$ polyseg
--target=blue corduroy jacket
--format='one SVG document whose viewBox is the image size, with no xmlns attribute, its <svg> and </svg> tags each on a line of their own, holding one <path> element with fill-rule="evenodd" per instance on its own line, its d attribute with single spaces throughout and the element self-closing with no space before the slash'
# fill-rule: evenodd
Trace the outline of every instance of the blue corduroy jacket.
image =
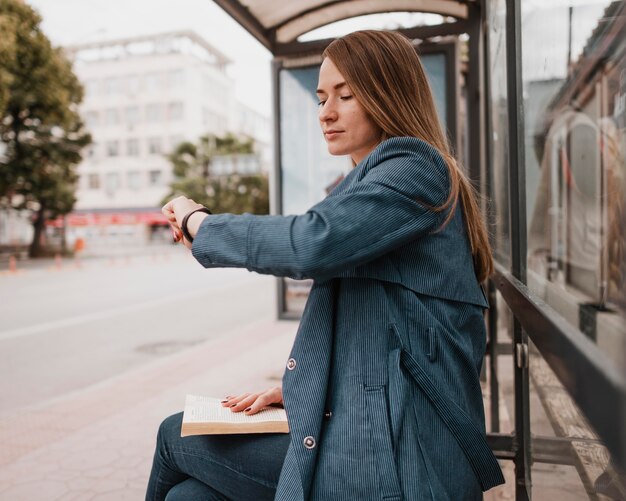
<svg viewBox="0 0 626 501">
<path fill-rule="evenodd" d="M 290 428 L 291 442 L 281 474 L 275 499 L 287 501 L 310 499 L 331 500 L 479 500 L 483 491 L 504 482 L 498 462 L 486 442 L 479 374 L 485 350 L 484 308 L 489 306 L 475 275 L 460 202 L 449 224 L 440 228 L 447 212 L 436 212 L 429 208 L 443 204 L 449 193 L 449 178 L 444 160 L 434 148 L 417 138 L 399 137 L 384 141 L 351 171 L 326 198 L 301 215 L 269 216 L 220 214 L 209 216 L 202 222 L 191 252 L 204 267 L 243 267 L 256 272 L 299 279 L 310 278 L 314 281 L 283 377 L 283 395 Z"/>
</svg>

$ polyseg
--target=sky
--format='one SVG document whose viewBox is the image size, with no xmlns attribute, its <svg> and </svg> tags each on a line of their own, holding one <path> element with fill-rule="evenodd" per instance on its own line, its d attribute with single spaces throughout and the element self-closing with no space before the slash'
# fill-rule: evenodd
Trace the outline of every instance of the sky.
<svg viewBox="0 0 626 501">
<path fill-rule="evenodd" d="M 236 97 L 245 104 L 269 117 L 271 109 L 271 54 L 228 15 L 210 0 L 25 0 L 43 17 L 42 28 L 54 45 L 67 45 L 132 36 L 136 36 L 183 29 L 192 29 L 204 38 L 233 61 L 227 71 L 234 81 Z"/>
</svg>

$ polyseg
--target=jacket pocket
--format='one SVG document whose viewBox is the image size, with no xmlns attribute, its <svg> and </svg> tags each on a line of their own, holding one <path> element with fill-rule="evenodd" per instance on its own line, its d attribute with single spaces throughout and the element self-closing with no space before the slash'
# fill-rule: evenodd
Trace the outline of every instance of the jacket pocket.
<svg viewBox="0 0 626 501">
<path fill-rule="evenodd" d="M 426 329 L 427 343 L 427 356 L 430 361 L 433 362 L 437 359 L 438 343 L 437 332 L 436 328 L 431 326 Z"/>
<path fill-rule="evenodd" d="M 392 438 L 387 408 L 386 387 L 382 385 L 368 386 L 364 386 L 366 411 L 372 450 L 375 460 L 382 499 L 390 501 L 400 501 L 402 497 L 392 442 Z"/>
</svg>

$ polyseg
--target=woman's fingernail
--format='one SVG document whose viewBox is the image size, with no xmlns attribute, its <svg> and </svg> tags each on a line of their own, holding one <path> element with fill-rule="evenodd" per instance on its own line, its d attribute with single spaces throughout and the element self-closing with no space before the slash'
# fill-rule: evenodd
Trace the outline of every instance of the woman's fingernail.
<svg viewBox="0 0 626 501">
<path fill-rule="evenodd" d="M 228 402 L 228 399 L 224 399 L 226 400 L 221 400 L 221 403 L 225 403 Z"/>
<path fill-rule="evenodd" d="M 233 407 L 237 405 L 237 403 L 234 403 L 229 406 L 232 407 Z"/>
<path fill-rule="evenodd" d="M 245 409 L 244 412 L 247 412 L 253 409 L 250 407 L 249 407 Z"/>
</svg>

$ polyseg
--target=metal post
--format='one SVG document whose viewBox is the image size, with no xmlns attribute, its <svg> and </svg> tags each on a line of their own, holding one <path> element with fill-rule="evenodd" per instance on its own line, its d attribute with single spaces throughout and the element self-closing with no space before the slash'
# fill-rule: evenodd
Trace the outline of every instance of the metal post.
<svg viewBox="0 0 626 501">
<path fill-rule="evenodd" d="M 478 5 L 468 4 L 469 14 L 469 62 L 467 98 L 468 129 L 467 138 L 469 144 L 468 175 L 471 182 L 479 189 L 483 162 L 482 139 L 484 137 L 481 116 L 481 73 L 482 65 L 481 42 L 482 28 L 479 9 Z"/>
<path fill-rule="evenodd" d="M 521 23 L 520 0 L 506 0 L 506 42 L 507 88 L 509 135 L 509 190 L 510 210 L 511 270 L 512 275 L 524 284 L 526 283 L 526 253 L 527 245 L 524 140 L 524 128 L 522 78 Z M 516 500 L 531 500 L 531 448 L 529 400 L 528 345 L 527 336 L 517 318 L 513 318 L 513 325 L 515 405 L 515 437 L 516 445 L 515 460 Z"/>
<path fill-rule="evenodd" d="M 270 205 L 272 214 L 282 214 L 282 187 L 281 154 L 280 93 L 280 72 L 282 68 L 282 62 L 279 58 L 272 61 L 272 83 L 273 99 L 274 125 L 273 129 L 274 139 L 274 181 L 271 185 L 270 194 Z M 284 278 L 278 277 L 276 281 L 277 286 L 276 290 L 277 296 L 277 318 L 280 319 L 284 318 L 286 308 L 285 299 L 285 287 Z"/>
<path fill-rule="evenodd" d="M 484 91 L 483 95 L 484 115 L 484 131 L 485 173 L 481 180 L 481 193 L 486 194 L 482 208 L 483 213 L 487 221 L 489 230 L 495 227 L 495 217 L 490 202 L 493 198 L 491 178 L 493 174 L 492 133 L 491 121 L 492 117 L 490 84 L 491 80 L 490 61 L 489 14 L 490 2 L 484 2 L 482 12 L 483 36 L 484 40 L 483 51 Z M 499 388 L 497 366 L 498 368 L 498 327 L 497 323 L 498 315 L 496 288 L 492 280 L 488 282 L 488 298 L 490 305 L 488 316 L 489 348 L 488 354 L 489 358 L 490 414 L 491 432 L 496 433 L 500 432 L 499 419 Z"/>
</svg>

